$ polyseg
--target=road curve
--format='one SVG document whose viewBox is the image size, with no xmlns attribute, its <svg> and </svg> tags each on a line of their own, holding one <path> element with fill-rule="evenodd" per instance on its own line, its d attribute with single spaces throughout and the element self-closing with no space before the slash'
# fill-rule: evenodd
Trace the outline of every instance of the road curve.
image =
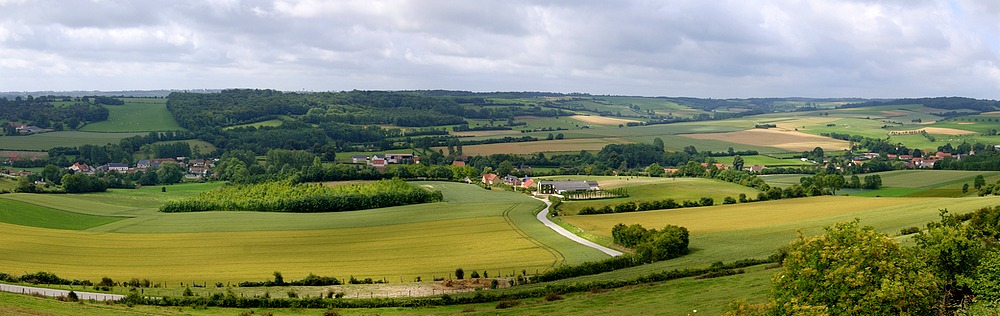
<svg viewBox="0 0 1000 316">
<path fill-rule="evenodd" d="M 537 198 L 536 199 L 543 202 L 546 206 L 542 211 L 537 214 L 536 218 L 546 226 L 558 233 L 578 243 L 598 250 L 612 256 L 619 256 L 623 254 L 622 252 L 602 246 L 578 236 L 559 226 L 550 220 L 548 219 L 549 209 L 552 203 L 545 199 Z"/>
<path fill-rule="evenodd" d="M 64 290 L 60 290 L 14 285 L 0 284 L 0 291 L 25 294 L 37 294 L 52 297 L 66 297 L 70 291 Z M 80 300 L 111 301 L 115 301 L 123 299 L 123 295 L 98 293 L 82 292 L 74 291 Z"/>
</svg>

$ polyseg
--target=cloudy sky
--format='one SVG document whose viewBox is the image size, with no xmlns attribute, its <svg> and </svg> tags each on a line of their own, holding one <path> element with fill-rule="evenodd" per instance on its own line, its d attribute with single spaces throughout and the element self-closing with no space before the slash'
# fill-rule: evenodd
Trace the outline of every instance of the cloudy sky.
<svg viewBox="0 0 1000 316">
<path fill-rule="evenodd" d="M 297 0 L 85 1 L 0 0 L 0 91 L 255 88 L 324 91 L 363 89 L 447 89 L 481 91 L 541 91 L 658 96 L 734 97 L 800 96 L 825 97 L 908 97 L 954 95 L 1000 100 L 1000 0 L 824 0 L 516 1 L 343 1 Z"/>
</svg>

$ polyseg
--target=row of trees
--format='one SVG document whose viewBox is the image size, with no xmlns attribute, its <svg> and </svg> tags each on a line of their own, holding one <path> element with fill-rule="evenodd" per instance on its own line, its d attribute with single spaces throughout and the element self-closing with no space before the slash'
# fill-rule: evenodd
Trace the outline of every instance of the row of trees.
<svg viewBox="0 0 1000 316">
<path fill-rule="evenodd" d="M 639 224 L 635 224 L 627 226 L 623 224 L 618 224 L 612 228 L 612 236 L 615 243 L 636 250 L 636 255 L 640 261 L 647 262 L 654 262 L 673 258 L 681 256 L 688 253 L 689 234 L 687 229 L 683 227 L 672 225 L 667 225 L 662 230 L 650 229 L 646 229 Z"/>
</svg>

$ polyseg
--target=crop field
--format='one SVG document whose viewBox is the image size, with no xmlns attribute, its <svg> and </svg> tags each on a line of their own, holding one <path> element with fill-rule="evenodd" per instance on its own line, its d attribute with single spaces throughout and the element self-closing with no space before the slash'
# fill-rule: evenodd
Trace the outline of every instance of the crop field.
<svg viewBox="0 0 1000 316">
<path fill-rule="evenodd" d="M 792 131 L 782 131 L 770 129 L 753 129 L 737 132 L 706 134 L 690 134 L 685 136 L 693 139 L 704 140 L 717 140 L 748 144 L 759 146 L 766 146 L 779 148 L 792 151 L 809 151 L 816 147 L 820 147 L 827 151 L 849 149 L 849 142 L 840 140 Z"/>
<path fill-rule="evenodd" d="M 76 195 L 50 195 L 10 194 L 0 197 L 0 201 L 17 205 L 32 203 L 38 208 L 13 207 L 5 210 L 18 216 L 64 212 L 89 214 L 102 219 L 117 215 L 131 217 L 92 227 L 71 227 L 85 231 L 40 228 L 37 222 L 0 225 L 6 235 L 0 243 L 0 271 L 50 271 L 65 277 L 84 279 L 147 277 L 156 282 L 223 282 L 267 279 L 272 272 L 281 271 L 288 279 L 299 279 L 310 273 L 345 278 L 349 276 L 411 280 L 418 276 L 425 278 L 446 276 L 457 267 L 508 274 L 522 269 L 543 271 L 561 263 L 577 263 L 606 257 L 603 253 L 574 243 L 543 226 L 534 219 L 533 214 L 543 204 L 520 194 L 482 190 L 475 186 L 452 183 L 427 182 L 418 184 L 442 190 L 447 202 L 386 208 L 366 211 L 314 214 L 294 214 L 223 212 L 172 214 L 156 212 L 156 207 L 167 199 L 193 195 L 217 184 L 169 185 L 165 194 L 158 187 Z M 154 197 L 158 192 L 170 197 Z M 123 256 L 107 255 L 114 253 L 128 254 Z"/>
<path fill-rule="evenodd" d="M 618 138 L 594 138 L 592 139 L 569 139 L 559 140 L 512 143 L 503 143 L 463 146 L 463 153 L 467 155 L 513 154 L 529 154 L 539 152 L 578 152 L 582 150 L 599 150 L 608 144 L 617 143 L 630 143 L 629 141 Z"/>
<path fill-rule="evenodd" d="M 81 230 L 103 225 L 124 219 L 120 218 L 74 213 L 7 199 L 0 199 L 0 222 L 9 223 L 18 225 L 67 230 Z"/>
<path fill-rule="evenodd" d="M 620 198 L 580 201 L 564 201 L 560 208 L 561 214 L 577 214 L 580 209 L 587 207 L 601 208 L 606 205 L 615 205 L 631 201 L 647 201 L 673 199 L 679 203 L 687 200 L 696 201 L 703 197 L 709 197 L 714 199 L 716 204 L 721 204 L 723 199 L 728 196 L 735 198 L 741 193 L 754 198 L 760 191 L 740 185 L 717 180 L 697 178 L 666 178 L 630 177 L 558 176 L 560 177 L 548 177 L 544 179 L 563 180 L 596 180 L 602 188 L 608 189 L 615 188 L 625 188 L 630 197 Z"/>
<path fill-rule="evenodd" d="M 659 270 L 690 267 L 702 267 L 716 261 L 729 262 L 744 258 L 765 258 L 780 247 L 792 241 L 799 230 L 808 235 L 818 234 L 822 228 L 835 223 L 860 219 L 863 225 L 869 225 L 892 236 L 897 236 L 900 229 L 913 226 L 921 226 L 930 221 L 938 220 L 939 209 L 947 209 L 951 212 L 963 213 L 1000 203 L 1000 197 L 940 198 L 880 198 L 833 196 L 823 196 L 753 203 L 615 214 L 570 216 L 559 217 L 564 221 L 578 227 L 585 233 L 591 233 L 610 239 L 611 228 L 618 223 L 631 224 L 638 223 L 650 228 L 659 228 L 668 224 L 684 226 L 690 230 L 690 246 L 693 250 L 691 254 L 675 259 L 635 268 L 628 271 L 617 271 L 604 274 L 601 278 L 623 278 Z M 596 275 L 574 279 L 580 281 L 596 279 Z"/>
<path fill-rule="evenodd" d="M 79 129 L 80 131 L 93 132 L 141 132 L 185 130 L 180 127 L 166 107 L 166 99 L 142 98 L 127 98 L 124 105 L 105 105 L 109 110 L 109 120 L 87 124 Z"/>
<path fill-rule="evenodd" d="M 620 124 L 626 124 L 632 122 L 639 122 L 639 121 L 627 119 L 599 116 L 577 115 L 570 117 L 576 120 L 582 122 L 586 124 L 616 126 Z"/>
<path fill-rule="evenodd" d="M 994 183 L 1000 179 L 1000 172 L 961 171 L 955 170 L 899 170 L 877 173 L 883 181 L 883 188 L 876 190 L 848 190 L 838 191 L 838 194 L 842 192 L 851 195 L 893 197 L 905 196 L 916 197 L 954 197 L 976 195 L 972 187 L 966 195 L 961 192 L 962 185 L 966 183 L 972 186 L 974 178 L 978 175 L 983 175 L 988 183 Z M 806 175 L 796 174 L 787 174 L 785 175 L 765 175 L 761 177 L 771 186 L 785 187 L 795 184 L 799 184 L 799 179 Z M 861 174 L 861 178 L 869 174 Z"/>
<path fill-rule="evenodd" d="M 54 147 L 75 147 L 86 144 L 97 145 L 104 145 L 110 143 L 118 143 L 121 139 L 142 134 L 144 133 L 104 133 L 73 131 L 59 131 L 21 136 L 0 136 L 0 149 L 11 150 L 47 150 Z"/>
</svg>

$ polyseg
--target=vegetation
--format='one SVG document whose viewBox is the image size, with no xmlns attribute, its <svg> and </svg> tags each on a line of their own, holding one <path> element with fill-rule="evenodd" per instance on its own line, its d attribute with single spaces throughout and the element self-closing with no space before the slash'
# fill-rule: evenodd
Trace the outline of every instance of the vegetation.
<svg viewBox="0 0 1000 316">
<path fill-rule="evenodd" d="M 441 192 L 415 187 L 401 180 L 396 179 L 356 185 L 331 187 L 322 185 L 292 184 L 285 182 L 271 182 L 259 184 L 227 186 L 189 199 L 169 202 L 160 208 L 162 212 L 242 211 L 275 212 L 335 212 L 368 209 L 422 203 L 440 202 L 443 198 Z"/>
</svg>

